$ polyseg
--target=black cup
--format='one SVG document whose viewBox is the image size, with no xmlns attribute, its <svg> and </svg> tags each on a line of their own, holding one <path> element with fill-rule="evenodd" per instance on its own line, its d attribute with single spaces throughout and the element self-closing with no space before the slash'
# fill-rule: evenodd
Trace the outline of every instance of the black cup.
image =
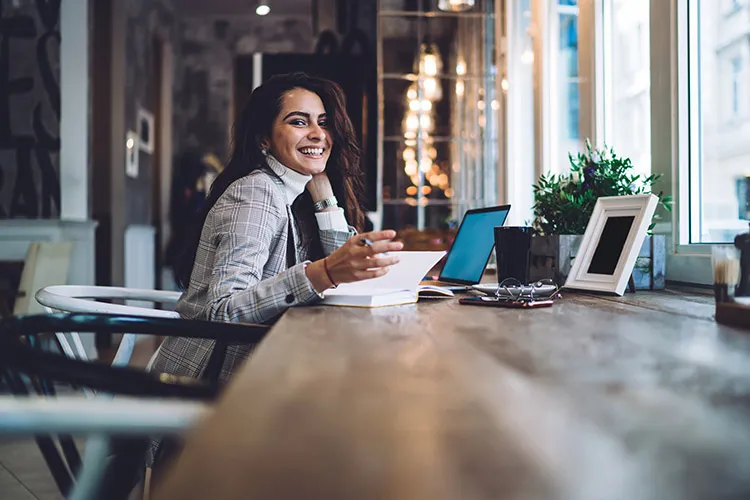
<svg viewBox="0 0 750 500">
<path fill-rule="evenodd" d="M 524 226 L 519 227 L 505 226 L 499 226 L 494 228 L 495 247 L 497 264 L 497 274 L 498 282 L 508 278 L 515 278 L 523 284 L 528 284 L 529 280 L 529 265 L 532 228 Z"/>
</svg>

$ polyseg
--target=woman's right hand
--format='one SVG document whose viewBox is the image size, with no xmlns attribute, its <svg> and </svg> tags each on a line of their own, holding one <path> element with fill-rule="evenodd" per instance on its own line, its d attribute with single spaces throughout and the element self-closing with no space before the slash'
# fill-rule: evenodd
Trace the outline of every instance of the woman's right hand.
<svg viewBox="0 0 750 500">
<path fill-rule="evenodd" d="M 396 256 L 382 255 L 388 252 L 399 251 L 403 249 L 403 243 L 390 241 L 397 235 L 392 229 L 359 234 L 352 237 L 343 245 L 324 259 L 312 263 L 307 267 L 308 275 L 315 289 L 319 292 L 341 283 L 354 282 L 374 278 L 385 275 L 388 271 L 389 266 L 396 264 L 399 260 Z M 373 242 L 371 246 L 364 243 L 365 239 Z"/>
</svg>

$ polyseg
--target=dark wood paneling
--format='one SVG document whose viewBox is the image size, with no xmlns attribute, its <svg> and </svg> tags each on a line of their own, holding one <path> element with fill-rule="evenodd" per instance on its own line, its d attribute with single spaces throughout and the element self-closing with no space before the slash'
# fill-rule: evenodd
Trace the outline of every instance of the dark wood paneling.
<svg viewBox="0 0 750 500">
<path fill-rule="evenodd" d="M 112 174 L 111 155 L 112 139 L 111 130 L 112 110 L 111 101 L 112 95 L 111 78 L 112 64 L 112 0 L 101 0 L 91 4 L 93 21 L 90 66 L 92 102 L 91 127 L 91 178 L 92 218 L 98 222 L 95 241 L 96 251 L 95 279 L 97 285 L 110 285 L 112 281 L 112 243 L 111 239 L 112 221 L 112 197 L 111 180 Z"/>
</svg>

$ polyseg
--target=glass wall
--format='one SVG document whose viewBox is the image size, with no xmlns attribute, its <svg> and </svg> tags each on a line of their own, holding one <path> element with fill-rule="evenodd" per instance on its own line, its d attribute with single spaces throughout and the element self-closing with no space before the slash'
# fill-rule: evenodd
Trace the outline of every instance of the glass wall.
<svg viewBox="0 0 750 500">
<path fill-rule="evenodd" d="M 445 227 L 461 217 L 466 209 L 495 204 L 497 194 L 498 104 L 496 92 L 495 33 L 494 1 L 490 0 L 477 1 L 472 9 L 460 12 L 438 12 L 435 2 L 424 0 L 380 0 L 378 14 L 379 99 L 381 108 L 379 138 L 381 152 L 379 156 L 381 185 L 380 209 L 383 227 L 401 229 L 410 227 L 420 229 Z"/>
</svg>

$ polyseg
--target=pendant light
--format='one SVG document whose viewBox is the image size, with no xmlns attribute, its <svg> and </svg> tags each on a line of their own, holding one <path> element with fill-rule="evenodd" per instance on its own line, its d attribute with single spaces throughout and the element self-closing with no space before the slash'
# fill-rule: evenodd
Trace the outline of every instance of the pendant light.
<svg viewBox="0 0 750 500">
<path fill-rule="evenodd" d="M 422 89 L 424 98 L 430 101 L 439 101 L 442 97 L 442 89 L 437 77 L 442 71 L 443 64 L 438 47 L 427 37 L 424 42 L 420 45 L 419 54 L 415 63 L 415 70 L 420 80 L 420 85 Z"/>
<path fill-rule="evenodd" d="M 469 10 L 473 8 L 475 4 L 475 0 L 439 0 L 438 4 L 438 8 L 443 11 L 450 12 L 464 12 Z"/>
</svg>

